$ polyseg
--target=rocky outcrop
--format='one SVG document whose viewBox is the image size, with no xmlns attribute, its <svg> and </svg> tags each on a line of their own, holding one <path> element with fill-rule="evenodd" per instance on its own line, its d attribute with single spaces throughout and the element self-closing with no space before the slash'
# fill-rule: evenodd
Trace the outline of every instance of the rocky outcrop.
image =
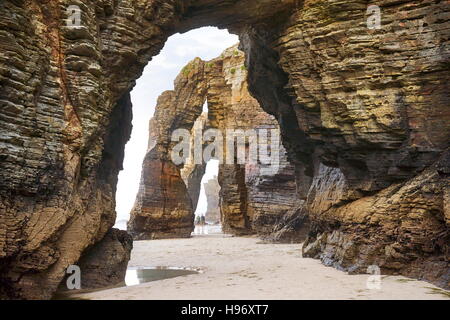
<svg viewBox="0 0 450 320">
<path fill-rule="evenodd" d="M 365 272 L 368 265 L 377 265 L 387 274 L 406 274 L 413 277 L 427 280 L 444 287 L 450 287 L 450 272 L 448 258 L 450 239 L 448 231 L 448 214 L 443 209 L 445 195 L 450 181 L 448 177 L 450 153 L 448 151 L 434 164 L 415 177 L 403 183 L 393 185 L 373 195 L 349 202 L 345 178 L 337 169 L 332 169 L 321 166 L 319 174 L 315 179 L 309 200 L 308 208 L 313 224 L 309 240 L 304 244 L 303 252 L 305 256 L 319 258 L 326 264 L 345 269 L 351 272 Z M 341 223 L 339 227 L 328 227 L 331 220 Z M 330 181 L 331 176 L 334 181 Z"/>
<path fill-rule="evenodd" d="M 169 35 L 205 25 L 215 25 L 239 34 L 248 69 L 250 91 L 265 111 L 275 116 L 281 128 L 283 143 L 299 177 L 309 177 L 296 182 L 302 198 L 322 164 L 345 178 L 347 199 L 332 206 L 332 210 L 308 212 L 312 225 L 310 244 L 322 233 L 340 235 L 336 237 L 323 237 L 323 243 L 337 248 L 337 237 L 356 254 L 348 254 L 341 250 L 327 256 L 336 264 L 344 264 L 343 256 L 361 259 L 360 266 L 370 261 L 359 254 L 363 248 L 374 248 L 375 243 L 395 243 L 395 252 L 408 252 L 397 272 L 413 276 L 421 267 L 425 279 L 441 283 L 445 277 L 430 274 L 448 270 L 448 247 L 439 244 L 448 234 L 448 191 L 438 192 L 433 186 L 449 178 L 444 162 L 439 170 L 432 169 L 448 147 L 449 135 L 448 4 L 444 1 L 406 1 L 388 0 L 380 2 L 381 24 L 379 29 L 368 29 L 367 1 L 336 0 L 236 0 L 220 3 L 210 0 L 95 1 L 79 0 L 72 1 L 2 0 L 0 7 L 0 296 L 11 298 L 49 298 L 63 277 L 67 266 L 76 262 L 87 248 L 101 240 L 114 223 L 114 192 L 124 147 L 131 127 L 131 106 L 128 94 L 148 61 L 159 52 Z M 410 203 L 424 203 L 419 219 L 392 219 L 386 214 L 377 215 L 361 203 L 368 199 L 386 199 L 382 212 L 392 212 L 398 203 L 405 211 Z M 358 218 L 368 213 L 379 217 L 383 227 L 376 238 L 363 236 L 375 226 Z M 243 190 L 243 168 L 239 172 L 230 170 L 227 180 Z M 79 25 L 76 16 L 67 23 L 69 5 L 77 5 L 81 12 Z M 169 166 L 168 175 L 179 182 L 175 168 Z M 409 246 L 424 243 L 424 238 L 433 239 L 433 250 L 427 245 Z M 387 256 L 376 250 L 368 253 L 376 259 Z M 409 241 L 396 241 L 395 235 L 405 234 Z M 239 196 L 239 207 L 246 209 L 245 197 Z M 253 218 L 240 219 L 246 229 Z M 427 263 L 434 259 L 438 261 L 432 271 Z M 406 197 L 405 203 L 393 198 L 397 194 Z M 417 194 L 407 187 L 419 186 Z M 343 210 L 352 205 L 357 212 Z M 324 254 L 325 246 L 315 246 Z"/>
<path fill-rule="evenodd" d="M 220 186 L 217 180 L 217 177 L 214 177 L 203 184 L 206 197 L 207 201 L 207 210 L 205 214 L 205 218 L 207 222 L 212 223 L 219 223 L 221 219 L 219 200 Z"/>
<path fill-rule="evenodd" d="M 169 238 L 189 237 L 194 229 L 194 211 L 192 201 L 180 171 L 181 167 L 174 164 L 171 156 L 173 147 L 176 143 L 172 141 L 172 132 L 176 129 L 185 129 L 191 131 L 197 118 L 201 115 L 206 96 L 206 84 L 203 77 L 204 61 L 196 59 L 185 67 L 175 81 L 175 89 L 171 91 L 166 91 L 159 97 L 154 116 L 150 123 L 150 135 L 148 151 L 144 159 L 140 186 L 134 207 L 131 212 L 127 229 L 135 240 L 143 240 Z"/>
<path fill-rule="evenodd" d="M 253 216 L 252 227 L 261 237 L 271 236 L 277 228 L 273 229 L 280 223 L 285 226 L 286 215 L 291 215 L 291 211 L 295 208 L 298 201 L 294 166 L 288 162 L 284 148 L 282 147 L 280 157 L 280 164 L 276 173 L 267 174 L 261 171 L 258 166 L 247 166 L 246 179 L 246 183 L 248 191 L 248 210 L 252 212 L 251 216 Z M 295 242 L 301 242 L 306 238 L 299 237 Z M 288 242 L 294 242 L 292 238 L 286 234 L 286 237 L 289 238 Z M 283 237 L 277 236 L 278 242 L 281 242 Z"/>
<path fill-rule="evenodd" d="M 127 232 L 112 228 L 101 241 L 97 243 L 85 253 L 78 262 L 81 272 L 81 289 L 95 289 L 113 286 L 124 282 L 128 264 L 133 246 L 133 239 Z"/>
<path fill-rule="evenodd" d="M 304 204 L 304 200 L 297 200 L 288 211 L 277 219 L 267 233 L 261 235 L 264 241 L 278 243 L 301 243 L 307 240 L 310 229 L 310 224 L 308 212 Z"/>
<path fill-rule="evenodd" d="M 115 222 L 115 194 L 118 172 L 122 169 L 123 148 L 130 135 L 131 127 L 131 103 L 128 93 L 114 107 L 105 126 L 91 136 L 84 152 L 77 147 L 74 155 L 70 145 L 65 145 L 66 141 L 58 141 L 58 128 L 63 122 L 58 123 L 50 114 L 57 116 L 54 111 L 42 110 L 43 114 L 32 116 L 30 122 L 24 125 L 24 130 L 37 125 L 42 117 L 42 121 L 29 138 L 23 133 L 17 141 L 21 146 L 17 148 L 9 142 L 1 142 L 5 148 L 0 170 L 2 177 L 0 190 L 0 296 L 11 298 L 44 299 L 50 298 L 64 276 L 68 265 L 75 264 L 85 250 L 102 239 Z M 31 144 L 35 145 L 37 153 L 25 152 Z M 19 163 L 22 170 L 12 171 Z M 53 99 L 43 95 L 42 100 Z M 24 163 L 30 163 L 28 168 L 23 167 Z M 60 138 L 64 140 L 66 135 L 62 134 Z M 89 120 L 84 123 L 89 127 Z M 35 159 L 26 160 L 29 156 Z"/>
</svg>

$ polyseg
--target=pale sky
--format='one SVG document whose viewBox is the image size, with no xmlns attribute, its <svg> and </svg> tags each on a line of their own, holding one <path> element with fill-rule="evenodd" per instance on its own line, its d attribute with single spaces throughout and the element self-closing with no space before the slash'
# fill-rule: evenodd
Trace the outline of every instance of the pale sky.
<svg viewBox="0 0 450 320">
<path fill-rule="evenodd" d="M 238 42 L 238 36 L 229 34 L 227 30 L 222 30 L 212 27 L 205 27 L 182 34 L 177 34 L 169 38 L 160 54 L 154 58 L 146 67 L 142 75 L 131 94 L 133 106 L 133 129 L 131 138 L 126 147 L 125 151 L 124 170 L 120 172 L 116 197 L 117 201 L 117 221 L 129 219 L 129 213 L 133 206 L 139 185 L 142 164 L 148 142 L 148 123 L 154 112 L 158 96 L 164 91 L 173 89 L 173 82 L 183 67 L 190 61 L 196 57 L 200 57 L 204 60 L 210 60 L 216 58 L 225 50 Z M 217 174 L 218 162 L 208 164 L 207 171 L 202 183 Z M 202 190 L 197 213 L 204 213 L 206 209 L 206 199 Z M 115 226 L 123 229 L 126 226 L 122 223 Z"/>
</svg>

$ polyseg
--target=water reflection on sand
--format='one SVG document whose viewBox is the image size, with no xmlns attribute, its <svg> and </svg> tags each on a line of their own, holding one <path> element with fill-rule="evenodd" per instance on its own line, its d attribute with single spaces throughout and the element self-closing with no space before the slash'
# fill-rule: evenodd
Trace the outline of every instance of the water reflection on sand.
<svg viewBox="0 0 450 320">
<path fill-rule="evenodd" d="M 177 277 L 200 273 L 195 270 L 185 268 L 171 267 L 153 267 L 151 268 L 129 268 L 126 273 L 125 280 L 126 286 L 131 286 L 153 281 L 155 281 Z"/>
<path fill-rule="evenodd" d="M 222 226 L 220 225 L 210 225 L 206 224 L 208 225 L 196 225 L 192 235 L 218 235 L 222 234 Z"/>
</svg>

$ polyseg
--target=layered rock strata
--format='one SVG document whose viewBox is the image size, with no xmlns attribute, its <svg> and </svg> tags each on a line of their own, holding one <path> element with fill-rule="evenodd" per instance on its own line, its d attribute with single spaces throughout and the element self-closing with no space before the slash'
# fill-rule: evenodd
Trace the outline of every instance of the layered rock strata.
<svg viewBox="0 0 450 320">
<path fill-rule="evenodd" d="M 379 6 L 381 23 L 378 28 L 369 28 L 373 12 L 367 13 L 367 3 L 356 1 L 302 1 L 286 22 L 252 28 L 240 36 L 249 66 L 249 84 L 252 92 L 265 110 L 277 117 L 282 129 L 284 142 L 300 176 L 313 178 L 311 189 L 304 188 L 302 197 L 306 198 L 304 209 L 312 222 L 310 236 L 304 247 L 305 255 L 321 258 L 324 263 L 350 271 L 365 272 L 369 265 L 379 265 L 382 273 L 410 275 L 447 287 L 450 269 L 448 210 L 445 187 L 449 183 L 448 162 L 437 160 L 447 157 L 450 120 L 448 80 L 449 76 L 449 7 L 443 2 L 421 1 L 385 1 Z"/>
<path fill-rule="evenodd" d="M 84 0 L 36 1 L 2 0 L 0 6 L 0 296 L 8 298 L 49 298 L 63 277 L 67 266 L 76 262 L 88 247 L 101 240 L 115 222 L 114 197 L 117 175 L 121 167 L 123 149 L 131 127 L 131 106 L 128 95 L 147 62 L 158 53 L 169 35 L 208 25 L 215 25 L 239 34 L 249 73 L 249 88 L 264 110 L 277 118 L 289 159 L 296 167 L 298 195 L 306 199 L 311 181 L 324 165 L 344 176 L 348 190 L 346 199 L 332 206 L 333 210 L 319 212 L 306 208 L 312 221 L 311 245 L 322 234 L 341 234 L 340 239 L 353 239 L 349 243 L 325 235 L 316 255 L 325 255 L 327 243 L 337 249 L 323 261 L 346 268 L 354 258 L 359 261 L 359 270 L 383 257 L 381 249 L 373 250 L 377 243 L 395 243 L 395 252 L 407 252 L 408 259 L 392 253 L 397 272 L 418 277 L 417 270 L 423 270 L 422 278 L 441 284 L 449 268 L 448 240 L 448 166 L 443 162 L 438 170 L 432 169 L 449 145 L 449 7 L 446 1 L 392 0 L 380 1 L 380 27 L 370 28 L 367 0 L 307 0 L 303 1 L 237 0 L 222 2 L 207 0 L 96 1 Z M 340 208 L 369 199 L 379 199 L 385 213 L 396 207 L 391 198 L 404 196 L 404 187 L 421 180 L 420 193 L 409 193 L 408 199 L 424 205 L 417 218 L 404 223 L 403 218 L 391 220 L 389 215 L 380 215 L 381 233 L 366 232 L 375 226 Z M 439 179 L 445 181 L 443 192 L 428 192 Z M 369 208 L 357 205 L 358 215 L 375 214 Z M 80 19 L 69 10 L 69 6 L 79 6 Z M 438 180 L 428 179 L 427 173 L 434 170 Z M 437 263 L 432 271 L 426 264 L 434 259 Z M 395 237 L 407 233 L 408 242 Z M 344 247 L 353 249 L 355 254 L 346 254 Z M 362 247 L 368 250 L 362 259 Z M 439 230 L 428 235 L 425 230 Z M 393 251 L 386 245 L 385 253 Z"/>
<path fill-rule="evenodd" d="M 448 216 L 446 196 L 449 188 L 449 167 L 450 151 L 446 151 L 438 161 L 413 178 L 405 182 L 395 184 L 371 196 L 366 196 L 354 201 L 349 201 L 349 189 L 345 178 L 339 169 L 331 168 L 321 165 L 311 188 L 307 206 L 312 225 L 310 235 L 303 248 L 303 255 L 307 257 L 319 258 L 326 264 L 347 270 L 352 273 L 365 273 L 369 265 L 376 265 L 386 274 L 404 274 L 429 281 L 446 288 L 450 287 L 450 272 L 448 258 L 450 239 L 448 232 Z M 330 227 L 330 221 L 334 221 L 340 225 Z"/>
</svg>

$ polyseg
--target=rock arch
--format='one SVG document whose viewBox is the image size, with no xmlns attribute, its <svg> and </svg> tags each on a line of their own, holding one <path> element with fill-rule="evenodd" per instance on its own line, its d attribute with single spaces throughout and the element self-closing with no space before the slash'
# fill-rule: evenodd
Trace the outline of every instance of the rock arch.
<svg viewBox="0 0 450 320">
<path fill-rule="evenodd" d="M 114 222 L 114 192 L 123 157 L 123 148 L 130 131 L 131 107 L 129 93 L 146 63 L 160 50 L 170 34 L 206 25 L 215 25 L 239 34 L 249 70 L 249 88 L 264 109 L 278 119 L 290 159 L 296 166 L 299 185 L 304 187 L 299 197 L 307 200 L 305 209 L 313 222 L 306 252 L 336 266 L 359 272 L 369 264 L 379 264 L 385 272 L 406 274 L 447 286 L 449 277 L 448 149 L 450 119 L 449 104 L 448 24 L 446 2 L 393 1 L 382 7 L 382 30 L 368 30 L 365 26 L 366 1 L 345 1 L 235 0 L 229 1 L 187 0 L 74 0 L 70 1 L 4 0 L 0 5 L 0 296 L 22 298 L 49 298 L 61 280 L 68 265 L 76 262 L 84 251 L 102 239 Z M 66 10 L 69 5 L 78 5 L 82 12 L 82 24 L 75 28 L 65 26 Z M 333 179 L 324 173 L 334 167 Z M 330 182 L 339 182 L 340 189 L 333 189 Z M 425 27 L 417 30 L 420 20 Z"/>
<path fill-rule="evenodd" d="M 195 150 L 194 139 L 205 147 L 209 144 L 201 138 L 207 129 L 215 129 L 220 133 L 224 152 L 219 169 L 221 220 L 225 231 L 238 235 L 256 233 L 266 236 L 278 219 L 296 203 L 296 193 L 294 167 L 287 160 L 286 151 L 278 140 L 272 144 L 279 145 L 279 163 L 273 173 L 264 174 L 264 165 L 260 163 L 250 164 L 227 163 L 226 159 L 227 145 L 227 130 L 267 130 L 269 140 L 277 137 L 271 136 L 270 130 L 280 130 L 274 117 L 266 113 L 248 91 L 244 54 L 236 45 L 227 49 L 217 58 L 207 62 L 196 58 L 184 67 L 175 81 L 174 91 L 166 91 L 159 97 L 154 116 L 150 122 L 150 141 L 147 155 L 144 161 L 140 187 L 127 229 L 136 240 L 178 237 L 190 237 L 194 227 L 193 222 L 203 175 L 206 167 L 205 159 L 195 159 L 204 152 Z M 179 129 L 185 129 L 191 131 L 189 158 L 187 162 L 177 165 L 172 161 L 172 150 L 179 141 L 172 141 L 172 133 Z M 203 104 L 208 101 L 208 113 L 202 113 Z"/>
</svg>

